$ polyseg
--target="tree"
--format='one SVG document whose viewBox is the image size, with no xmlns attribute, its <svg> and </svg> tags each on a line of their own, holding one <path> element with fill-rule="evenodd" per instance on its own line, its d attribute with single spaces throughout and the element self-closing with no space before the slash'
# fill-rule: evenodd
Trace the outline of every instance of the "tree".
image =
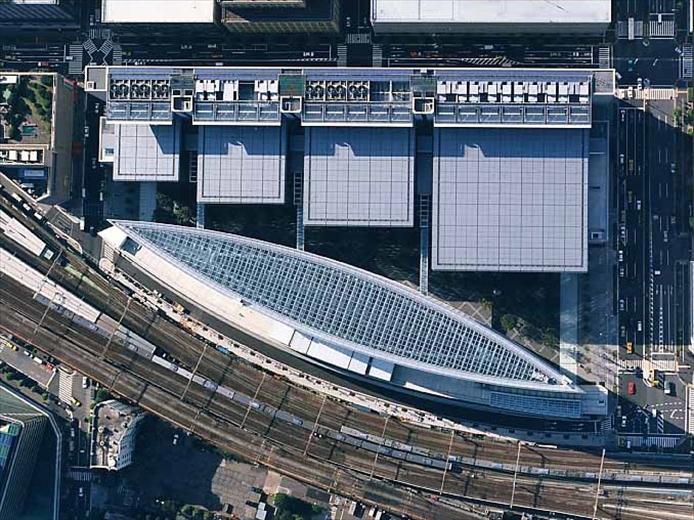
<svg viewBox="0 0 694 520">
<path fill-rule="evenodd" d="M 501 326 L 506 333 L 510 332 L 512 330 L 517 326 L 518 320 L 516 316 L 511 314 L 505 314 L 501 316 L 500 321 Z"/>
<path fill-rule="evenodd" d="M 309 520 L 315 514 L 322 510 L 316 506 L 292 496 L 281 493 L 274 495 L 273 502 L 275 509 L 275 513 L 274 517 L 278 520 Z"/>
<path fill-rule="evenodd" d="M 95 405 L 103 401 L 110 399 L 111 397 L 109 393 L 106 389 L 102 388 L 100 388 L 96 393 L 95 395 L 94 402 Z"/>
</svg>

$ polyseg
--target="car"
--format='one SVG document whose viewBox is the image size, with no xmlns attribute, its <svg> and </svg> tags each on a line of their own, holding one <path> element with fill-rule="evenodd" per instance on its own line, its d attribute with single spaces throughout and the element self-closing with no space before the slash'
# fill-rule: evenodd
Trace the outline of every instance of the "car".
<svg viewBox="0 0 694 520">
<path fill-rule="evenodd" d="M 181 44 L 180 49 L 183 50 L 190 50 L 192 49 L 192 45 L 188 44 Z"/>
<path fill-rule="evenodd" d="M 635 395 L 636 391 L 636 385 L 634 381 L 629 381 L 627 385 L 627 391 L 628 395 Z"/>
<path fill-rule="evenodd" d="M 88 125 L 85 125 L 84 128 L 84 134 L 85 138 L 88 138 L 90 134 L 90 129 Z"/>
<path fill-rule="evenodd" d="M 91 163 L 92 169 L 96 169 L 97 167 L 97 161 L 96 157 L 92 157 Z"/>
<path fill-rule="evenodd" d="M 655 270 L 654 273 L 655 276 L 659 276 L 661 275 L 661 271 L 659 270 Z"/>
<path fill-rule="evenodd" d="M 641 209 L 641 201 L 642 200 L 638 199 L 636 201 L 636 207 L 637 211 L 640 211 Z"/>
<path fill-rule="evenodd" d="M 626 350 L 628 354 L 632 354 L 634 350 L 633 347 L 633 342 L 629 341 L 627 341 L 626 344 Z"/>
<path fill-rule="evenodd" d="M 671 174 L 675 174 L 676 172 L 676 165 L 675 163 L 671 163 L 670 168 Z"/>
<path fill-rule="evenodd" d="M 642 90 L 643 88 L 643 79 L 639 77 L 638 79 L 637 77 L 637 88 L 638 90 Z"/>
<path fill-rule="evenodd" d="M 78 494 L 79 498 L 83 498 L 84 496 L 84 489 L 83 487 L 79 487 Z"/>
<path fill-rule="evenodd" d="M 637 321 L 637 331 L 640 332 L 642 331 L 642 323 L 641 321 Z"/>
<path fill-rule="evenodd" d="M 625 269 L 623 265 L 620 265 L 619 268 L 619 276 L 620 278 L 624 278 L 625 276 Z"/>
<path fill-rule="evenodd" d="M 620 112 L 621 118 L 621 122 L 625 122 L 625 114 L 626 114 L 625 110 L 621 110 Z"/>
<path fill-rule="evenodd" d="M 180 433 L 176 432 L 173 437 L 173 439 L 172 443 L 175 447 L 178 444 L 179 440 L 179 434 Z"/>
<path fill-rule="evenodd" d="M 619 262 L 623 262 L 624 260 L 624 254 L 623 250 L 619 250 L 618 253 L 618 260 Z"/>
<path fill-rule="evenodd" d="M 621 165 L 624 165 L 625 163 L 625 156 L 622 152 L 619 157 L 619 161 Z"/>
<path fill-rule="evenodd" d="M 621 420 L 621 428 L 625 429 L 627 425 L 627 417 L 626 415 L 622 415 Z"/>
<path fill-rule="evenodd" d="M 83 389 L 87 389 L 89 386 L 89 381 L 87 377 L 83 375 L 82 380 L 82 387 Z"/>
<path fill-rule="evenodd" d="M 624 311 L 625 309 L 625 301 L 623 298 L 619 300 L 619 309 L 620 311 Z"/>
</svg>

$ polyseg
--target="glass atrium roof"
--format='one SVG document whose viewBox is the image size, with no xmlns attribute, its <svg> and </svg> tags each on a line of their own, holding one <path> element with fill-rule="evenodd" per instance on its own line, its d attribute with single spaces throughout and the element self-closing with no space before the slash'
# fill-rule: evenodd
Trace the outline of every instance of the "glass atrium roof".
<svg viewBox="0 0 694 520">
<path fill-rule="evenodd" d="M 550 366 L 522 347 L 461 313 L 388 279 L 320 256 L 235 235 L 193 228 L 145 222 L 113 221 L 115 225 L 139 245 L 146 246 L 195 277 L 223 291 L 242 298 L 293 327 L 339 345 L 400 364 L 428 371 L 492 384 L 550 390 L 578 391 L 574 386 L 564 384 L 565 378 Z"/>
</svg>

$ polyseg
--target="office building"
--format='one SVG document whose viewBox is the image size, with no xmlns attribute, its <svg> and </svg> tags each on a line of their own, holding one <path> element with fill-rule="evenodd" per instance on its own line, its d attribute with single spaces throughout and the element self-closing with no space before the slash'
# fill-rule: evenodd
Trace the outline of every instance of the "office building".
<svg viewBox="0 0 694 520">
<path fill-rule="evenodd" d="M 418 33 L 446 33 L 486 35 L 571 34 L 600 35 L 605 32 L 611 21 L 611 0 L 471 0 L 371 0 L 371 19 L 375 32 Z"/>
<path fill-rule="evenodd" d="M 148 169 L 138 180 L 171 178 L 171 161 L 131 159 L 150 150 L 172 149 L 155 133 L 180 126 L 181 164 L 188 163 L 189 181 L 197 183 L 198 223 L 203 228 L 205 204 L 293 203 L 297 209 L 297 248 L 302 249 L 304 226 L 418 227 L 421 233 L 421 279 L 431 270 L 466 271 L 586 272 L 588 243 L 608 239 L 603 216 L 589 218 L 588 186 L 605 186 L 606 163 L 595 159 L 607 149 L 601 130 L 593 133 L 593 107 L 603 99 L 613 99 L 614 71 L 525 69 L 416 69 L 246 68 L 90 67 L 87 71 L 87 89 L 105 98 L 108 126 L 159 138 L 159 146 L 116 148 L 122 163 L 135 162 L 131 170 Z M 287 171 L 289 131 L 304 147 L 293 151 L 292 171 Z M 115 168 L 113 180 L 123 180 L 122 169 Z"/>
<path fill-rule="evenodd" d="M 0 157 L 0 169 L 40 201 L 49 204 L 57 204 L 68 200 L 72 194 L 72 145 L 74 105 L 74 85 L 61 75 L 52 73 L 33 73 L 7 72 L 0 74 Z M 23 116 L 15 116 L 31 94 L 39 97 L 39 103 L 30 103 L 30 120 Z M 39 110 L 37 106 L 47 106 L 50 110 Z M 9 125 L 8 120 L 20 121 Z"/>
<path fill-rule="evenodd" d="M 29 490 L 39 451 L 48 422 L 47 418 L 40 410 L 17 396 L 10 390 L 0 384 L 0 520 L 15 520 L 22 513 Z"/>
<path fill-rule="evenodd" d="M 255 33 L 338 33 L 340 29 L 340 0 L 327 0 L 279 1 L 275 0 L 237 1 L 222 1 L 221 23 L 231 32 Z"/>
<path fill-rule="evenodd" d="M 135 449 L 136 436 L 145 414 L 138 409 L 115 400 L 107 400 L 97 405 L 94 410 L 93 429 L 95 433 L 92 437 L 92 442 L 90 467 L 117 471 L 126 467 L 132 463 Z"/>
<path fill-rule="evenodd" d="M 2 0 L 0 4 L 0 27 L 4 34 L 14 31 L 57 29 L 62 30 L 75 29 L 79 27 L 78 16 L 79 3 L 74 0 Z"/>
<path fill-rule="evenodd" d="M 101 0 L 101 22 L 106 24 L 215 24 L 217 13 L 216 0 L 178 0 L 174 1 L 168 0 Z"/>
</svg>

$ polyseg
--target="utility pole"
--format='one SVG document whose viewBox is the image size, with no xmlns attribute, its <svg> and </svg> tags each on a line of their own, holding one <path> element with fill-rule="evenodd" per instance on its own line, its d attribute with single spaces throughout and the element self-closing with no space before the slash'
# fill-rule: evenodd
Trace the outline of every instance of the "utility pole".
<svg viewBox="0 0 694 520">
<path fill-rule="evenodd" d="M 519 462 L 521 447 L 522 446 L 520 442 L 518 442 L 518 446 L 517 455 L 514 473 L 512 488 L 512 494 L 510 504 L 510 509 L 513 509 L 515 495 L 517 475 L 519 466 Z"/>
<path fill-rule="evenodd" d="M 605 454 L 606 450 L 603 447 L 602 454 L 600 468 L 599 476 L 598 477 L 597 487 L 594 505 L 593 516 L 593 520 L 596 520 L 597 510 L 598 506 L 598 502 L 600 494 L 601 481 L 602 477 L 604 464 Z"/>
</svg>

